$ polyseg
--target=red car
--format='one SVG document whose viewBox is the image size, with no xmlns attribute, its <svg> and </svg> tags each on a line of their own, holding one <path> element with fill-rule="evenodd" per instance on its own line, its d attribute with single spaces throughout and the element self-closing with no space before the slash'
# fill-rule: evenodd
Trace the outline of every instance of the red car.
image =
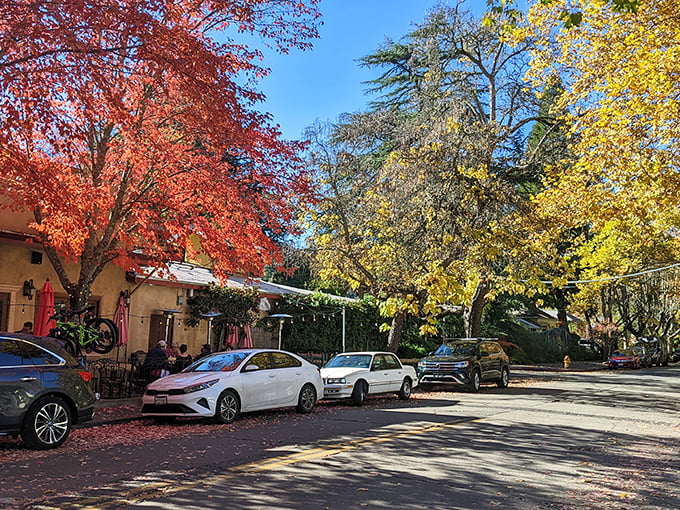
<svg viewBox="0 0 680 510">
<path fill-rule="evenodd" d="M 610 369 L 621 368 L 640 368 L 641 364 L 641 360 L 637 353 L 631 349 L 627 349 L 623 350 L 615 351 L 610 357 L 608 361 L 608 366 Z"/>
</svg>

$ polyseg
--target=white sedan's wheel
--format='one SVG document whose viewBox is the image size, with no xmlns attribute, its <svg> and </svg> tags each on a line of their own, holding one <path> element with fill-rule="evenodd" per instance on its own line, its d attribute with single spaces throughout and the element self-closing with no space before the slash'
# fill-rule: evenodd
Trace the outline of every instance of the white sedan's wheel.
<svg viewBox="0 0 680 510">
<path fill-rule="evenodd" d="M 316 403 L 317 397 L 316 391 L 312 385 L 306 384 L 301 390 L 299 395 L 298 404 L 296 408 L 297 412 L 303 414 L 307 414 L 312 412 L 314 408 Z"/>
<path fill-rule="evenodd" d="M 228 424 L 233 422 L 238 416 L 240 412 L 240 402 L 235 392 L 231 390 L 226 390 L 218 399 L 215 417 L 219 423 Z"/>
<path fill-rule="evenodd" d="M 366 382 L 359 380 L 355 385 L 352 395 L 352 399 L 355 405 L 362 406 L 365 400 L 366 396 L 368 392 L 368 386 Z"/>
<path fill-rule="evenodd" d="M 398 395 L 400 399 L 404 400 L 409 399 L 411 395 L 412 385 L 410 379 L 406 378 L 403 382 L 400 390 Z"/>
</svg>

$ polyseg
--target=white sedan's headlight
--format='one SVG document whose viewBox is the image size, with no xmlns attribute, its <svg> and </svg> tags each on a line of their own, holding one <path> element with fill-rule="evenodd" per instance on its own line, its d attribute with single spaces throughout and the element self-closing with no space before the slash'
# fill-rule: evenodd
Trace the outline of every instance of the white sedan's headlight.
<svg viewBox="0 0 680 510">
<path fill-rule="evenodd" d="M 216 379 L 207 382 L 198 384 L 191 386 L 186 387 L 183 389 L 184 393 L 191 393 L 204 390 L 211 387 L 219 381 L 220 380 Z"/>
<path fill-rule="evenodd" d="M 342 377 L 344 378 L 327 378 L 326 380 L 326 384 L 345 384 L 346 382 L 346 378 Z"/>
</svg>

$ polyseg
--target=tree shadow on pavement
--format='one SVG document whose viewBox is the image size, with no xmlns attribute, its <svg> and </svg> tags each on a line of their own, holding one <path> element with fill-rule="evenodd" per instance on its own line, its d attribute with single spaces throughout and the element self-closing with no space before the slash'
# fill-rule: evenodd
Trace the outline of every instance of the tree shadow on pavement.
<svg viewBox="0 0 680 510">
<path fill-rule="evenodd" d="M 507 426 L 481 421 L 460 417 L 461 427 L 454 424 L 432 430 L 424 441 L 422 435 L 396 435 L 388 440 L 359 442 L 341 453 L 299 462 L 281 463 L 274 469 L 253 469 L 223 480 L 218 477 L 230 469 L 230 463 L 218 463 L 194 473 L 187 488 L 158 500 L 144 501 L 144 508 L 163 508 L 248 509 L 261 508 L 306 509 L 388 508 L 411 509 L 492 508 L 591 508 L 601 506 L 624 508 L 680 508 L 679 442 L 677 438 L 665 438 L 663 442 L 637 434 L 603 432 L 582 427 L 559 427 L 530 424 Z M 177 483 L 187 482 L 184 476 Z"/>
</svg>

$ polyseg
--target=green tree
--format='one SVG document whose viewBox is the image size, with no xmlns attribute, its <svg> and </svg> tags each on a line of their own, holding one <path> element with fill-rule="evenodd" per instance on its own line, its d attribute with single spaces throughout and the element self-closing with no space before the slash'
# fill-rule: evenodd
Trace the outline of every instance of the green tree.
<svg viewBox="0 0 680 510">
<path fill-rule="evenodd" d="M 536 121 L 551 126 L 555 119 L 540 116 L 535 92 L 521 79 L 527 67 L 531 40 L 509 45 L 505 36 L 509 16 L 517 16 L 513 10 L 489 14 L 484 21 L 472 17 L 459 6 L 432 11 L 421 25 L 399 42 L 388 41 L 374 54 L 362 59 L 363 65 L 384 71 L 368 85 L 381 95 L 368 112 L 345 116 L 337 126 L 312 131 L 311 163 L 324 186 L 325 200 L 309 215 L 317 261 L 325 278 L 343 278 L 360 294 L 371 293 L 381 297 L 383 313 L 392 317 L 388 349 L 397 350 L 403 325 L 411 314 L 429 318 L 421 333 L 434 334 L 444 304 L 464 305 L 467 336 L 479 336 L 484 306 L 500 288 L 520 290 L 519 274 L 537 267 L 531 253 L 518 249 L 524 243 L 528 203 L 520 192 L 520 184 L 530 179 L 531 164 L 541 151 L 526 152 L 527 131 Z"/>
</svg>

